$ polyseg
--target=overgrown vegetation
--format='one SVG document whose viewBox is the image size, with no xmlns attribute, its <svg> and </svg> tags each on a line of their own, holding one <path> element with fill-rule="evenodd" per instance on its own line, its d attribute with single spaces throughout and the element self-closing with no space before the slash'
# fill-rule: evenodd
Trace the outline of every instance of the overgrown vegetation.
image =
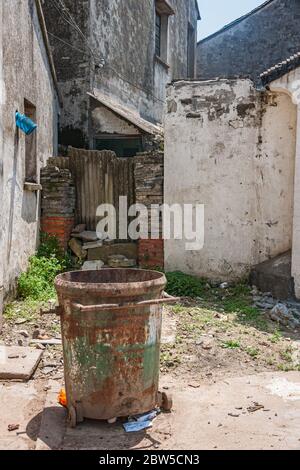
<svg viewBox="0 0 300 470">
<path fill-rule="evenodd" d="M 205 286 L 207 281 L 193 276 L 187 275 L 181 272 L 173 272 L 171 273 L 166 273 L 166 277 L 168 282 L 167 287 L 168 293 L 171 295 L 181 297 L 189 297 L 194 298 L 201 297 L 205 294 L 206 290 Z"/>
<path fill-rule="evenodd" d="M 285 333 L 260 310 L 253 305 L 253 297 L 249 285 L 245 282 L 241 282 L 235 285 L 221 286 L 203 279 L 184 274 L 180 272 L 166 273 L 168 284 L 166 291 L 172 295 L 183 299 L 170 309 L 177 320 L 177 336 L 175 345 L 163 345 L 162 353 L 162 370 L 179 367 L 184 363 L 184 358 L 193 358 L 193 365 L 189 364 L 190 368 L 200 367 L 201 373 L 210 367 L 215 368 L 219 360 L 224 365 L 224 361 L 251 364 L 251 367 L 270 368 L 277 370 L 300 370 L 299 360 L 293 353 L 294 349 L 290 339 L 285 339 Z M 211 345 L 206 348 L 201 346 L 203 339 L 210 338 Z"/>
<path fill-rule="evenodd" d="M 67 270 L 70 266 L 70 260 L 69 256 L 64 254 L 59 245 L 58 241 L 55 237 L 44 234 L 42 234 L 40 246 L 36 254 L 30 258 L 28 271 L 22 274 L 18 281 L 18 297 L 21 299 L 28 299 L 34 301 L 44 301 L 55 298 L 56 295 L 54 285 L 54 279 L 58 274 Z"/>
</svg>

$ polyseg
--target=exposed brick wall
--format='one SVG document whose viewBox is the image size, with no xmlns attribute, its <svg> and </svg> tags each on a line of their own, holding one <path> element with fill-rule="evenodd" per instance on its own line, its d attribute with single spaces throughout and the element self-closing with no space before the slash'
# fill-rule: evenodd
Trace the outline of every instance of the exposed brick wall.
<svg viewBox="0 0 300 470">
<path fill-rule="evenodd" d="M 164 239 L 156 239 L 158 240 L 150 239 L 146 240 L 142 239 L 138 243 L 138 256 L 139 266 L 145 268 L 153 268 L 164 267 Z"/>
<path fill-rule="evenodd" d="M 144 204 L 148 209 L 150 215 L 151 204 L 159 205 L 163 204 L 164 170 L 164 156 L 163 152 L 157 151 L 139 154 L 135 159 L 135 189 L 136 203 Z M 164 267 L 164 241 L 162 238 L 162 228 L 160 223 L 155 233 L 156 239 L 143 239 L 138 241 L 138 256 L 139 266 L 145 268 L 151 268 Z M 150 224 L 149 222 L 149 237 L 150 235 Z"/>
<path fill-rule="evenodd" d="M 259 75 L 267 69 L 284 60 L 299 51 L 300 37 L 299 21 L 300 13 L 300 0 L 273 0 L 255 13 L 226 29 L 199 42 L 197 49 L 197 77 L 200 79 L 246 77 L 252 78 L 255 82 L 259 82 Z"/>
<path fill-rule="evenodd" d="M 69 241 L 71 237 L 72 230 L 74 229 L 75 221 L 75 217 L 68 217 L 70 218 L 55 216 L 57 217 L 45 216 L 41 218 L 41 231 L 57 238 L 59 242 L 62 249 L 67 250 Z"/>
<path fill-rule="evenodd" d="M 62 248 L 65 250 L 67 249 L 70 236 L 75 224 L 75 219 L 74 215 L 75 207 L 75 191 L 73 179 L 70 170 L 66 168 L 59 168 L 52 164 L 50 159 L 48 166 L 41 171 L 41 183 L 43 188 L 42 195 L 42 206 L 41 231 L 52 236 L 56 236 Z"/>
</svg>

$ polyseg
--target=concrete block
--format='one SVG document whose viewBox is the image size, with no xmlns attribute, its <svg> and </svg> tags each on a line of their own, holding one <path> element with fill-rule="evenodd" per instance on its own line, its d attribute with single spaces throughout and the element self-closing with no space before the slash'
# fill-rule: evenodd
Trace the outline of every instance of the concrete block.
<svg viewBox="0 0 300 470">
<path fill-rule="evenodd" d="M 26 347 L 4 346 L 0 346 L 0 380 L 22 380 L 26 381 L 30 379 L 35 371 L 40 361 L 42 355 L 42 351 L 32 348 Z"/>
</svg>

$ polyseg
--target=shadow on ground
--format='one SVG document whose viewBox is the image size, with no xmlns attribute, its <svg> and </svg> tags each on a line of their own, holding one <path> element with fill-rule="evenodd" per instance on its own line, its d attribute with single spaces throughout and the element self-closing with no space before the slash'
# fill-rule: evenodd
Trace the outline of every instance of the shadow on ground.
<svg viewBox="0 0 300 470">
<path fill-rule="evenodd" d="M 28 424 L 26 430 L 27 435 L 32 439 L 36 439 L 36 429 L 40 422 L 42 422 L 38 438 L 39 442 L 37 444 L 37 449 L 64 450 L 116 450 L 143 449 L 152 448 L 161 443 L 150 436 L 145 430 L 137 433 L 125 433 L 121 422 L 111 425 L 104 421 L 100 421 L 86 420 L 74 429 L 70 428 L 67 424 L 67 419 L 61 420 L 62 412 L 61 407 L 47 407 L 43 412 L 35 416 Z M 43 419 L 41 415 L 51 417 L 51 421 Z"/>
</svg>

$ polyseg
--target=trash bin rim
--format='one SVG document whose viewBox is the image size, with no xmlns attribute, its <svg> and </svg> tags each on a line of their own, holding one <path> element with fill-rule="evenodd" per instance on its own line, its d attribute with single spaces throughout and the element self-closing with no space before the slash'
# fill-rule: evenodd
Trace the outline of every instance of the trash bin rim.
<svg viewBox="0 0 300 470">
<path fill-rule="evenodd" d="M 66 279 L 66 276 L 71 273 L 77 274 L 87 273 L 87 271 L 71 271 L 58 275 L 55 280 L 55 285 L 57 289 L 72 290 L 106 292 L 116 291 L 123 293 L 129 294 L 132 292 L 144 291 L 150 289 L 160 288 L 164 289 L 167 283 L 167 280 L 164 273 L 160 273 L 159 271 L 151 270 L 111 268 L 104 268 L 98 271 L 88 271 L 93 272 L 101 273 L 99 272 L 117 271 L 138 272 L 142 271 L 155 274 L 156 275 L 154 279 L 144 281 L 124 282 L 112 282 L 100 283 L 76 282 Z"/>
</svg>

